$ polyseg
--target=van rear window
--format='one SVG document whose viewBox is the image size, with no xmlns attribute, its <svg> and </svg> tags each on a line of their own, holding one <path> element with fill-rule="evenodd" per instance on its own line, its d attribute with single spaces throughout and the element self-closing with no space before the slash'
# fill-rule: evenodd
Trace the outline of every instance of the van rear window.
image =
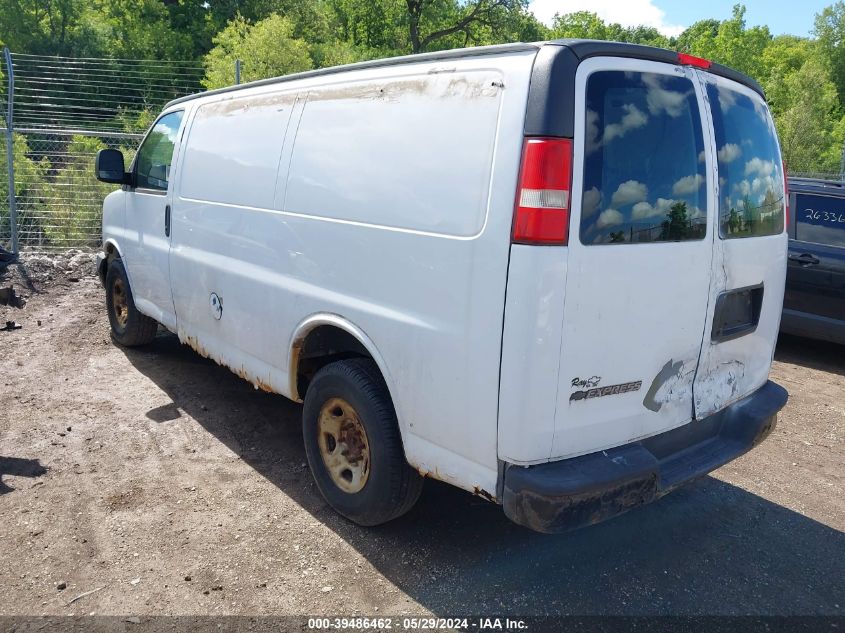
<svg viewBox="0 0 845 633">
<path fill-rule="evenodd" d="M 706 232 L 706 190 L 703 157 L 704 147 L 699 110 L 693 85 L 689 79 L 672 75 L 642 72 L 600 71 L 588 77 L 583 191 L 579 239 L 585 244 L 647 243 L 704 239 Z"/>
<path fill-rule="evenodd" d="M 784 202 L 782 164 L 772 121 L 767 108 L 761 99 L 708 82 L 707 91 L 713 118 L 718 157 L 720 202 L 720 234 L 722 238 L 740 238 L 780 234 L 784 229 Z"/>
</svg>

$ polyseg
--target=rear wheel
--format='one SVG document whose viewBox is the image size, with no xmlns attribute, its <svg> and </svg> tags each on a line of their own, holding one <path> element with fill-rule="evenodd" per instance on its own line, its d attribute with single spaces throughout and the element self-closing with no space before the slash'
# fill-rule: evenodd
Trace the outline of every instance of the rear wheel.
<svg viewBox="0 0 845 633">
<path fill-rule="evenodd" d="M 336 511 L 360 525 L 371 526 L 387 522 L 409 511 L 420 495 L 424 479 L 406 462 L 394 409 L 386 385 L 374 362 L 368 359 L 351 359 L 331 363 L 319 371 L 311 382 L 306 393 L 303 412 L 303 432 L 308 462 L 321 494 Z"/>
<path fill-rule="evenodd" d="M 135 306 L 126 272 L 120 259 L 115 259 L 109 264 L 105 282 L 107 310 L 110 322 L 112 339 L 121 345 L 129 347 L 142 345 L 150 343 L 155 337 L 158 324 L 155 320 L 140 313 Z"/>
</svg>

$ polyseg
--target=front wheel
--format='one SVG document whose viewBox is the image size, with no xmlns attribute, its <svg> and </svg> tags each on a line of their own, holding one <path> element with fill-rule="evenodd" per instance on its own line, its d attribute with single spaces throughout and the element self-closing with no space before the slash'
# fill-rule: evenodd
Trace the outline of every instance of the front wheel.
<svg viewBox="0 0 845 633">
<path fill-rule="evenodd" d="M 358 524 L 368 526 L 383 524 L 409 511 L 420 495 L 424 480 L 406 461 L 393 405 L 385 383 L 375 363 L 368 359 L 350 359 L 328 364 L 316 374 L 306 392 L 303 411 L 303 432 L 308 463 L 321 494 L 336 511 Z"/>
<path fill-rule="evenodd" d="M 120 259 L 114 259 L 108 266 L 105 285 L 106 289 L 106 305 L 111 328 L 111 335 L 113 340 L 121 345 L 129 347 L 142 345 L 150 343 L 155 337 L 158 324 L 154 319 L 140 313 L 135 306 L 127 274 Z"/>
</svg>

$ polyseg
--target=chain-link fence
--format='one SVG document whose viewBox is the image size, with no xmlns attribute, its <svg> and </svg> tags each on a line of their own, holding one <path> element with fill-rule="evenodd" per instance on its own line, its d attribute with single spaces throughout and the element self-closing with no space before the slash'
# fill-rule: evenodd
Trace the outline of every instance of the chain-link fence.
<svg viewBox="0 0 845 633">
<path fill-rule="evenodd" d="M 0 248 L 11 246 L 11 226 L 9 214 L 8 168 L 7 149 L 7 136 L 0 131 Z M 3 123 L 5 128 L 5 119 Z"/>
<path fill-rule="evenodd" d="M 201 90 L 202 67 L 194 62 L 56 57 L 11 53 L 5 50 L 5 63 L 0 63 L 0 109 L 2 115 L 0 135 L 0 248 L 44 251 L 94 247 L 100 245 L 102 200 L 113 187 L 99 182 L 93 177 L 93 164 L 97 150 L 108 147 L 121 149 L 129 163 L 140 140 L 162 106 L 169 100 Z M 792 172 L 793 176 L 840 181 L 842 174 L 825 172 Z"/>
<path fill-rule="evenodd" d="M 101 183 L 94 178 L 93 164 L 97 151 L 104 148 L 120 148 L 129 163 L 143 134 L 164 104 L 174 98 L 199 91 L 203 68 L 194 63 L 141 60 L 73 58 L 7 53 L 2 76 L 3 130 L 0 163 L 0 244 L 12 250 L 50 251 L 99 246 L 101 239 L 101 211 L 103 199 L 115 186 Z M 13 176 L 10 180 L 7 148 L 11 140 Z"/>
<path fill-rule="evenodd" d="M 789 177 L 816 179 L 822 180 L 837 181 L 844 181 L 843 174 L 836 172 L 806 171 L 802 172 L 798 171 L 789 171 Z"/>
<path fill-rule="evenodd" d="M 92 130 L 84 133 L 69 131 L 50 131 L 25 129 L 15 134 L 14 144 L 24 148 L 24 157 L 16 164 L 17 232 L 19 244 L 25 248 L 40 250 L 97 247 L 100 241 L 102 199 L 115 187 L 98 181 L 94 178 L 94 162 L 97 151 L 104 148 L 115 148 L 123 151 L 127 161 L 131 159 L 142 134 L 94 134 Z"/>
</svg>

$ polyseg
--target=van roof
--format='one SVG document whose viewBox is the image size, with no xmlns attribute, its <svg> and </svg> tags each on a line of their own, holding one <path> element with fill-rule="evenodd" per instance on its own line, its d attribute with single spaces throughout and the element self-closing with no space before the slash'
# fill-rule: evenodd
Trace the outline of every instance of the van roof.
<svg viewBox="0 0 845 633">
<path fill-rule="evenodd" d="M 339 73 L 354 70 L 469 57 L 535 50 L 549 51 L 540 64 L 536 62 L 532 75 L 532 87 L 538 79 L 538 71 L 545 74 L 546 82 L 559 73 L 554 71 L 554 67 L 565 68 L 568 74 L 573 73 L 579 62 L 590 57 L 605 56 L 627 57 L 675 64 L 679 63 L 678 52 L 665 49 L 628 43 L 581 39 L 560 39 L 546 42 L 505 44 L 456 49 L 373 60 L 291 74 L 279 77 L 264 79 L 219 89 L 188 95 L 169 102 L 165 108 L 209 95 L 222 94 L 250 88 Z M 763 91 L 759 84 L 748 76 L 720 64 L 712 63 L 707 72 L 722 76 L 747 86 L 763 96 Z"/>
<path fill-rule="evenodd" d="M 628 43 L 581 39 L 558 39 L 545 43 L 552 45 L 564 46 L 572 50 L 580 60 L 598 56 L 628 57 L 677 64 L 679 60 L 677 51 L 654 47 Z M 752 78 L 729 67 L 711 61 L 707 72 L 721 76 L 747 86 L 764 97 L 763 88 Z"/>
<path fill-rule="evenodd" d="M 371 60 L 301 72 L 277 77 L 258 80 L 246 83 L 189 95 L 173 100 L 166 105 L 165 109 L 174 105 L 210 95 L 222 94 L 262 86 L 270 85 L 308 78 L 336 74 L 353 70 L 373 68 L 424 62 L 504 53 L 509 52 L 521 52 L 535 50 L 546 43 L 542 42 L 537 44 L 519 43 L 485 46 L 439 51 Z"/>
</svg>

